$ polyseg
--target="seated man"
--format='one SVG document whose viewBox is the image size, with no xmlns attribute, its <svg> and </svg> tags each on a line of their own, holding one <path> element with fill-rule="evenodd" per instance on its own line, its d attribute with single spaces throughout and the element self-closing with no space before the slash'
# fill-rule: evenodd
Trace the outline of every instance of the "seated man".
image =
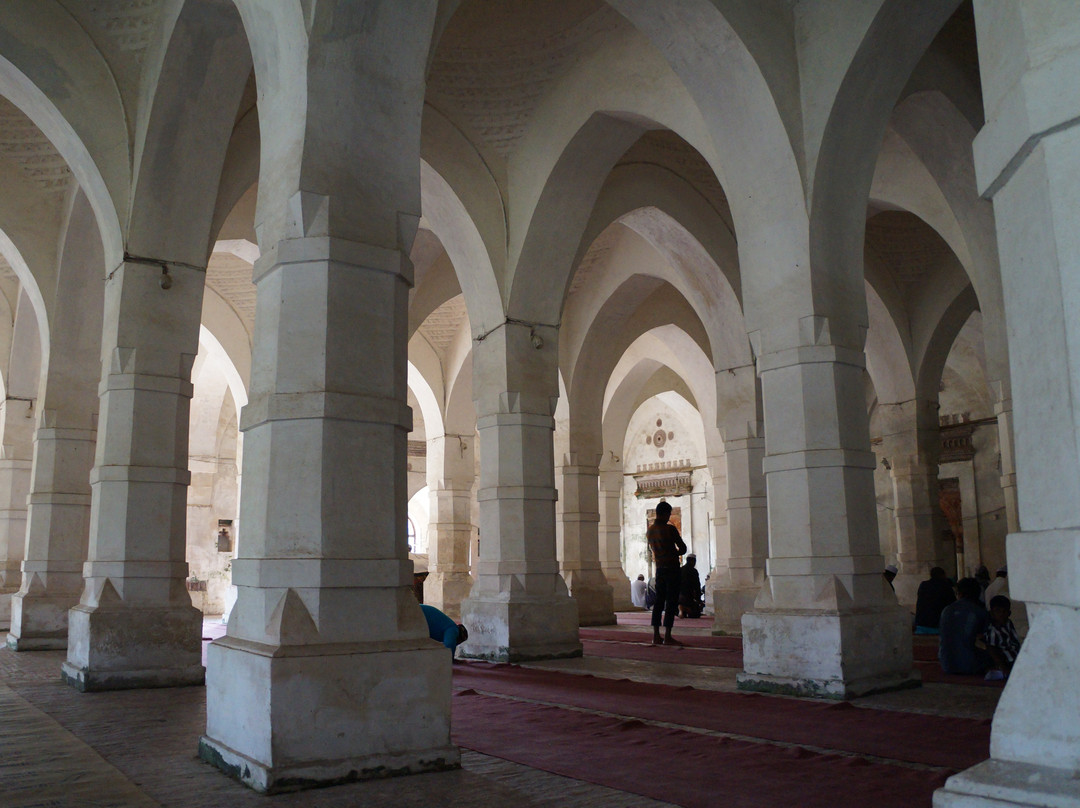
<svg viewBox="0 0 1080 808">
<path fill-rule="evenodd" d="M 647 583 L 644 600 L 646 609 L 651 610 L 656 602 L 656 582 L 655 577 L 650 577 Z"/>
<path fill-rule="evenodd" d="M 443 612 L 429 605 L 422 604 L 421 607 L 428 625 L 429 636 L 433 639 L 441 642 L 452 651 L 452 658 L 456 650 L 457 646 L 464 643 L 468 637 L 467 629 L 463 625 L 457 624 Z"/>
<path fill-rule="evenodd" d="M 982 588 L 975 578 L 965 578 L 958 581 L 957 588 L 961 597 L 942 611 L 940 621 L 939 661 L 945 673 L 967 675 L 982 674 L 990 667 L 992 661 L 988 652 L 976 646 L 976 641 L 980 640 L 989 622 L 989 615 L 980 602 Z"/>
<path fill-rule="evenodd" d="M 639 608 L 645 608 L 646 604 L 646 592 L 648 587 L 643 574 L 639 574 L 636 580 L 631 583 L 631 597 L 632 605 Z"/>
<path fill-rule="evenodd" d="M 986 675 L 986 680 L 999 680 L 1007 678 L 1019 652 L 1021 643 L 1011 619 L 1011 603 L 1008 597 L 1001 595 L 991 597 L 989 623 L 982 636 L 982 640 L 992 659 L 992 666 Z"/>
<path fill-rule="evenodd" d="M 917 594 L 915 618 L 916 634 L 936 634 L 942 612 L 946 606 L 954 602 L 956 598 L 951 583 L 947 577 L 944 569 L 940 567 L 933 567 L 930 572 L 930 578 L 920 583 Z"/>
<path fill-rule="evenodd" d="M 700 618 L 703 609 L 702 598 L 702 591 L 699 574 L 696 568 L 696 555 L 692 553 L 687 556 L 681 571 L 680 584 L 679 607 L 680 616 L 687 618 Z"/>
</svg>

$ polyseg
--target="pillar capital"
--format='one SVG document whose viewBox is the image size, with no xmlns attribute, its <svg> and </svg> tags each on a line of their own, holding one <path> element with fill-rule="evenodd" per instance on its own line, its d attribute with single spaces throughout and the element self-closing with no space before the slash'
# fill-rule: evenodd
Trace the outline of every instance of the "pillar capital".
<svg viewBox="0 0 1080 808">
<path fill-rule="evenodd" d="M 473 358 L 473 387 L 478 418 L 491 414 L 527 413 L 553 417 L 558 397 L 558 326 L 506 319 L 503 323 L 474 339 Z"/>
<path fill-rule="evenodd" d="M 1080 43 L 1075 16 L 1068 6 L 1054 7 L 1018 2 L 993 4 L 980 2 L 975 16 L 980 52 L 996 54 L 993 60 L 985 60 L 982 82 L 986 122 L 973 141 L 973 148 L 979 193 L 993 199 L 1012 179 L 1044 138 L 1077 126 L 1075 111 L 1080 108 L 1080 93 L 1071 89 L 1064 93 L 1059 76 L 1080 66 Z"/>
<path fill-rule="evenodd" d="M 748 333 L 753 350 L 759 375 L 766 370 L 777 369 L 788 365 L 819 361 L 840 361 L 864 367 L 863 352 L 866 334 L 865 318 L 832 314 L 787 312 L 785 316 L 777 316 L 777 321 L 766 326 Z"/>
<path fill-rule="evenodd" d="M 342 269 L 354 269 L 385 274 L 398 277 L 410 287 L 413 283 L 413 268 L 408 256 L 402 250 L 325 235 L 288 237 L 272 245 L 256 259 L 253 274 L 253 282 L 257 283 L 269 274 L 315 267 L 328 263 Z"/>
</svg>

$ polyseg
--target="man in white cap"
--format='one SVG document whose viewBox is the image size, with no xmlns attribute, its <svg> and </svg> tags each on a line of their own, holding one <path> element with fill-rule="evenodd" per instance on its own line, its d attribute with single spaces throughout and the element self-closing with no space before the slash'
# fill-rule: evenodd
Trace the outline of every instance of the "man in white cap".
<svg viewBox="0 0 1080 808">
<path fill-rule="evenodd" d="M 1004 565 L 997 569 L 995 578 L 987 587 L 984 593 L 985 604 L 989 604 L 993 597 L 1000 595 L 1008 596 L 1007 567 Z"/>
<path fill-rule="evenodd" d="M 898 567 L 894 564 L 889 564 L 884 569 L 883 574 L 882 572 L 883 577 L 889 585 L 891 589 L 894 589 L 893 581 L 898 573 Z"/>
</svg>

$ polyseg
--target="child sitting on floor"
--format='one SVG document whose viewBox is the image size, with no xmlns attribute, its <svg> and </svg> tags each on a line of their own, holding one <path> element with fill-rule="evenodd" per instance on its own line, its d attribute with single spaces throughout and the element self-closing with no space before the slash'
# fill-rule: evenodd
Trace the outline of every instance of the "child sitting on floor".
<svg viewBox="0 0 1080 808">
<path fill-rule="evenodd" d="M 1002 594 L 991 597 L 989 623 L 982 636 L 982 641 L 993 660 L 993 666 L 985 675 L 986 680 L 999 680 L 1007 678 L 1019 652 L 1021 642 L 1010 618 L 1011 612 L 1011 600 Z"/>
</svg>

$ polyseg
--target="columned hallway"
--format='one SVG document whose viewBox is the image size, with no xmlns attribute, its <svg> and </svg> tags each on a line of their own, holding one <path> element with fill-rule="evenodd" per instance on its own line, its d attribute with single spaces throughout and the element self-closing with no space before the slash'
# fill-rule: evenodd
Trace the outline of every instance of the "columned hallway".
<svg viewBox="0 0 1080 808">
<path fill-rule="evenodd" d="M 563 776 L 573 779 L 579 803 L 626 805 L 640 797 L 680 804 L 1080 808 L 1080 368 L 1080 95 L 1066 79 L 1080 70 L 1080 5 L 1056 0 L 68 0 L 0 1 L 0 624 L 7 720 L 1 723 L 0 808 L 50 782 L 66 808 L 77 785 L 92 804 L 266 805 L 227 777 L 269 794 L 409 773 L 426 776 L 281 799 L 284 804 L 565 805 Z M 1006 689 L 943 678 L 932 645 L 910 631 L 923 580 L 940 568 L 962 592 L 998 573 L 1023 642 Z M 662 503 L 694 559 L 710 617 L 677 627 L 690 645 L 654 647 L 640 617 L 617 622 L 658 566 L 647 533 Z M 418 598 L 468 628 L 456 664 L 432 641 Z M 985 616 L 974 606 L 962 644 L 973 656 Z M 205 616 L 225 614 L 226 630 L 209 644 L 200 632 Z M 700 597 L 688 571 L 684 598 Z"/>
</svg>

